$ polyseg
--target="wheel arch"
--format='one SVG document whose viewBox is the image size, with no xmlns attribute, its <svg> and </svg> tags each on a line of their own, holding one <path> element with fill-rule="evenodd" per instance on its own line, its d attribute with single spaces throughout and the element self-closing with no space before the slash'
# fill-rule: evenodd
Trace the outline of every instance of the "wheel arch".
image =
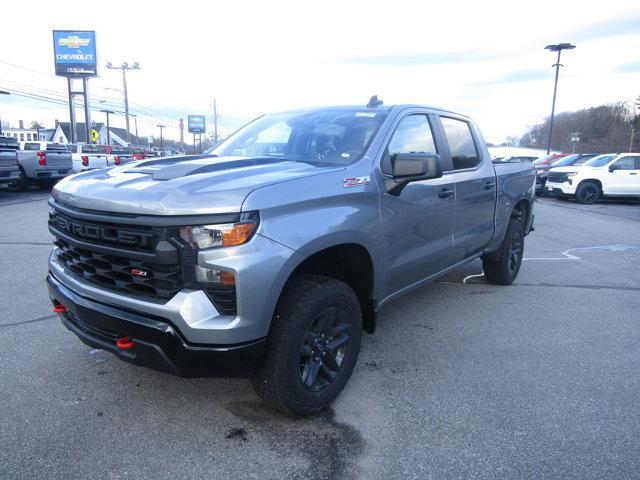
<svg viewBox="0 0 640 480">
<path fill-rule="evenodd" d="M 329 243 L 324 239 L 317 239 L 296 252 L 294 263 L 290 261 L 286 272 L 272 288 L 272 294 L 275 299 L 270 310 L 270 321 L 286 285 L 296 276 L 311 273 L 326 276 L 337 279 L 345 283 L 354 290 L 359 300 L 363 315 L 363 327 L 366 332 L 373 333 L 375 329 L 376 305 L 374 294 L 376 282 L 376 268 L 373 255 L 369 247 L 358 241 L 336 241 Z"/>
</svg>

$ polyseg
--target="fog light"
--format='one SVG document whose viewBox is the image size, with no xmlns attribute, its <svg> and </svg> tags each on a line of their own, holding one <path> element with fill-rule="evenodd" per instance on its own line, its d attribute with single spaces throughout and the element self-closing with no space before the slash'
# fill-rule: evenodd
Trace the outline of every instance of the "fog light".
<svg viewBox="0 0 640 480">
<path fill-rule="evenodd" d="M 229 286 L 235 285 L 235 275 L 231 272 L 210 268 L 204 268 L 197 265 L 195 267 L 195 277 L 198 282 L 207 283 Z"/>
</svg>

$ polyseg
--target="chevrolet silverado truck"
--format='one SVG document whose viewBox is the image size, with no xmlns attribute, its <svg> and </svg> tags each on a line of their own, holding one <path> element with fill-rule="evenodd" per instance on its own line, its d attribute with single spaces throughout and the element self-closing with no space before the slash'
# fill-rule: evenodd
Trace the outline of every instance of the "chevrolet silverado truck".
<svg viewBox="0 0 640 480">
<path fill-rule="evenodd" d="M 479 129 L 469 118 L 448 111 L 414 105 L 384 106 L 372 101 L 368 106 L 314 108 L 268 114 L 240 129 L 217 148 L 213 154 L 162 158 L 73 175 L 56 184 L 50 202 L 49 228 L 55 239 L 47 281 L 53 308 L 65 326 L 89 346 L 110 351 L 125 361 L 184 376 L 250 375 L 257 393 L 272 407 L 297 417 L 318 411 L 333 401 L 347 383 L 358 357 L 363 331 L 374 333 L 377 313 L 386 304 L 467 262 L 481 258 L 487 282 L 503 285 L 512 284 L 521 266 L 525 237 L 532 227 L 536 170 L 528 163 L 493 165 Z"/>
<path fill-rule="evenodd" d="M 4 137 L 0 137 L 0 185 L 5 185 L 11 182 L 17 181 L 20 177 L 20 173 L 17 160 L 17 156 L 18 144 L 16 138 Z"/>
<path fill-rule="evenodd" d="M 102 168 L 106 168 L 114 165 L 113 162 L 110 162 L 105 147 L 100 145 L 86 144 L 78 143 L 80 144 L 67 144 L 66 146 L 67 150 L 71 153 L 73 166 L 73 173 L 77 173 L 83 171 Z"/>
<path fill-rule="evenodd" d="M 35 142 L 23 142 L 21 150 L 17 151 L 20 174 L 19 179 L 9 184 L 7 188 L 11 191 L 23 191 L 27 189 L 30 183 L 35 183 L 40 189 L 47 190 L 51 188 L 58 180 L 74 172 L 71 153 L 66 149 L 65 145 L 61 144 L 43 141 L 37 141 Z"/>
<path fill-rule="evenodd" d="M 581 165 L 562 166 L 550 169 L 546 184 L 546 188 L 549 195 L 561 198 L 575 198 L 578 203 L 587 204 L 592 204 L 603 198 L 622 198 L 627 197 L 636 198 L 640 197 L 640 153 L 627 153 L 623 154 L 608 154 L 600 155 Z"/>
</svg>

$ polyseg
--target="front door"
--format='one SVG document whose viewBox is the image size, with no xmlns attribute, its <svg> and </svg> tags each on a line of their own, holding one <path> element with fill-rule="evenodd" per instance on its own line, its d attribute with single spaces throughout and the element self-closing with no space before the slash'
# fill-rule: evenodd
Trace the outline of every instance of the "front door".
<svg viewBox="0 0 640 480">
<path fill-rule="evenodd" d="M 384 252 L 386 276 L 385 297 L 441 271 L 450 265 L 451 256 L 455 195 L 453 182 L 451 176 L 445 173 L 442 178 L 410 182 L 401 191 L 393 193 L 383 192 L 381 196 L 381 214 L 385 244 Z M 432 127 L 426 114 L 409 114 L 399 121 L 385 151 L 381 164 L 382 173 L 387 177 L 392 174 L 391 158 L 396 153 L 441 153 L 435 141 Z"/>
</svg>

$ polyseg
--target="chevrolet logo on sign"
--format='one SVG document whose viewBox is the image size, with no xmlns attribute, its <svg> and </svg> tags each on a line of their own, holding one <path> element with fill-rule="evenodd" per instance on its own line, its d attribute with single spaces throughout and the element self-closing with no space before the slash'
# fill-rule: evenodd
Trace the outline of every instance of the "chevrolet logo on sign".
<svg viewBox="0 0 640 480">
<path fill-rule="evenodd" d="M 75 49 L 88 46 L 91 40 L 87 38 L 81 38 L 77 36 L 67 36 L 69 37 L 59 39 L 57 43 L 61 46 L 65 46 L 69 48 L 73 48 Z"/>
</svg>

